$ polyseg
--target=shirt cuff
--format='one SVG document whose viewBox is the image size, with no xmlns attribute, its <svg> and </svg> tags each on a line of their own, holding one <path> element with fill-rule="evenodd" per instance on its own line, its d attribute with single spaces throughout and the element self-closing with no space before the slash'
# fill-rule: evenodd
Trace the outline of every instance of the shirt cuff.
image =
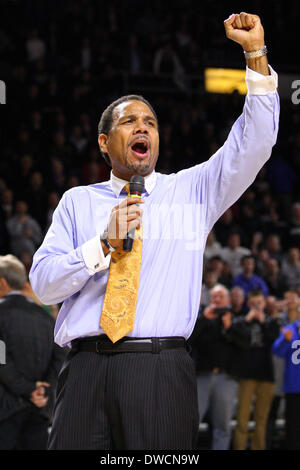
<svg viewBox="0 0 300 470">
<path fill-rule="evenodd" d="M 248 92 L 248 94 L 253 95 L 265 95 L 268 93 L 275 93 L 277 89 L 278 85 L 278 75 L 269 64 L 270 75 L 267 76 L 259 73 L 251 69 L 246 66 L 246 78 L 245 76 Z"/>
<path fill-rule="evenodd" d="M 92 275 L 98 272 L 109 268 L 110 258 L 110 252 L 105 258 L 103 251 L 100 238 L 100 235 L 91 239 L 82 245 L 81 250 L 82 248 L 82 255 L 85 263 L 90 275 Z"/>
</svg>

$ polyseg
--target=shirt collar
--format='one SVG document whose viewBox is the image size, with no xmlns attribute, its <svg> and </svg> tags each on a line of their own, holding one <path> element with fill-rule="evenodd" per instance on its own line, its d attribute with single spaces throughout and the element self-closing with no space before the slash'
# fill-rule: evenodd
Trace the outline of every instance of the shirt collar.
<svg viewBox="0 0 300 470">
<path fill-rule="evenodd" d="M 23 295 L 21 291 L 16 290 L 12 290 L 10 291 L 6 294 L 7 296 L 12 295 Z"/>
<path fill-rule="evenodd" d="M 121 179 L 115 176 L 111 170 L 111 174 L 110 181 L 111 187 L 116 196 L 119 197 L 122 190 L 127 183 L 128 185 L 128 181 L 124 180 Z M 156 172 L 154 170 L 151 174 L 145 177 L 145 191 L 149 194 L 152 192 L 156 184 L 157 176 Z"/>
</svg>

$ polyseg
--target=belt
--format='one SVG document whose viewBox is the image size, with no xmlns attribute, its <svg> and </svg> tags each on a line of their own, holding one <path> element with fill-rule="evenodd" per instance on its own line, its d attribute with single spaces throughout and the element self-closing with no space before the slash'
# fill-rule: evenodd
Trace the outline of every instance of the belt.
<svg viewBox="0 0 300 470">
<path fill-rule="evenodd" d="M 100 336 L 96 336 L 76 339 L 71 342 L 73 352 L 84 351 L 93 352 L 103 354 L 110 354 L 126 352 L 150 352 L 157 355 L 161 350 L 175 349 L 186 350 L 187 348 L 185 337 L 164 337 L 160 338 L 156 337 L 150 338 L 133 338 L 125 337 L 113 344 L 105 334 Z"/>
</svg>

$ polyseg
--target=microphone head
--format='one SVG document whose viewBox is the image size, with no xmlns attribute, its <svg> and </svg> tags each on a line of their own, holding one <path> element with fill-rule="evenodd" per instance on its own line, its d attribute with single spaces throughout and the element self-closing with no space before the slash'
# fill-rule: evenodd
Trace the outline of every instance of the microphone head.
<svg viewBox="0 0 300 470">
<path fill-rule="evenodd" d="M 131 177 L 130 184 L 130 194 L 134 194 L 138 193 L 140 195 L 144 192 L 145 186 L 145 181 L 143 176 L 139 175 L 134 175 Z"/>
</svg>

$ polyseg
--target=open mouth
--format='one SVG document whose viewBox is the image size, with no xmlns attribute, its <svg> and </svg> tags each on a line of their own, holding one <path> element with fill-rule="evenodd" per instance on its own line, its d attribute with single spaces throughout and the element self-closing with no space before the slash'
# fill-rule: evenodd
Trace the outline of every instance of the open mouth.
<svg viewBox="0 0 300 470">
<path fill-rule="evenodd" d="M 149 145 L 148 141 L 144 140 L 140 140 L 135 142 L 134 143 L 131 147 L 132 152 L 136 155 L 141 158 L 148 156 L 149 150 Z"/>
</svg>

